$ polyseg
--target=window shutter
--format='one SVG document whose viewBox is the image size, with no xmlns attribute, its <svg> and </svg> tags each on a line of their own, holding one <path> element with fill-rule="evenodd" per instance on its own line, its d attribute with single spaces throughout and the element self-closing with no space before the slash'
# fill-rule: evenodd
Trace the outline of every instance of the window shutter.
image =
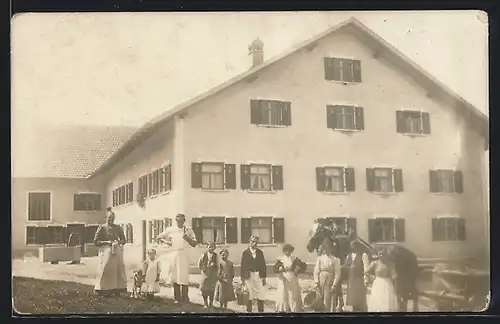
<svg viewBox="0 0 500 324">
<path fill-rule="evenodd" d="M 355 129 L 358 130 L 364 130 L 364 108 L 362 107 L 354 107 L 355 119 Z"/>
<path fill-rule="evenodd" d="M 395 169 L 393 170 L 394 182 L 394 188 L 395 192 L 401 192 L 404 190 L 403 183 L 403 174 L 402 169 Z"/>
<path fill-rule="evenodd" d="M 327 128 L 331 129 L 335 129 L 336 125 L 336 119 L 335 106 L 329 105 L 327 105 L 327 110 L 326 108 L 327 116 Z"/>
<path fill-rule="evenodd" d="M 281 110 L 282 108 L 281 115 L 281 125 L 288 126 L 292 125 L 291 124 L 291 102 L 282 102 L 281 105 Z"/>
<path fill-rule="evenodd" d="M 346 190 L 348 192 L 354 192 L 355 190 L 355 173 L 354 168 L 345 168 L 344 170 L 345 174 Z"/>
<path fill-rule="evenodd" d="M 395 238 L 396 242 L 404 242 L 405 240 L 405 220 L 403 219 L 395 219 Z"/>
<path fill-rule="evenodd" d="M 466 239 L 466 228 L 465 219 L 461 218 L 457 219 L 457 232 L 458 240 L 463 241 L 467 240 Z"/>
<path fill-rule="evenodd" d="M 440 236 L 440 232 L 439 219 L 437 218 L 433 218 L 432 221 L 432 241 L 439 241 L 441 240 Z"/>
<path fill-rule="evenodd" d="M 170 191 L 172 188 L 172 179 L 171 164 L 170 164 L 165 167 L 165 185 L 166 191 Z"/>
<path fill-rule="evenodd" d="M 225 164 L 224 168 L 225 176 L 225 189 L 236 189 L 236 170 L 235 172 L 236 165 L 234 164 Z"/>
<path fill-rule="evenodd" d="M 149 173 L 147 179 L 148 177 L 148 185 L 149 189 L 148 192 L 148 196 L 152 196 L 154 191 L 153 182 L 153 174 L 151 173 Z"/>
<path fill-rule="evenodd" d="M 353 60 L 347 59 L 337 59 L 342 62 L 342 68 L 341 66 L 342 72 L 342 77 L 341 81 L 350 82 L 354 81 L 353 80 L 352 67 Z"/>
<path fill-rule="evenodd" d="M 426 112 L 423 112 L 422 115 L 422 128 L 423 134 L 429 134 L 431 133 L 430 122 L 430 114 Z"/>
<path fill-rule="evenodd" d="M 191 166 L 191 184 L 192 188 L 199 189 L 201 189 L 202 185 L 202 173 L 201 168 L 202 170 L 202 164 L 200 163 L 192 163 Z"/>
<path fill-rule="evenodd" d="M 366 177 L 367 187 L 367 191 L 371 192 L 375 190 L 375 184 L 374 173 L 374 169 L 372 168 L 367 168 L 366 171 Z"/>
<path fill-rule="evenodd" d="M 352 61 L 353 77 L 353 82 L 359 82 L 359 84 L 362 80 L 361 73 L 361 64 L 360 60 L 354 60 Z"/>
<path fill-rule="evenodd" d="M 117 205 L 117 194 L 116 190 L 114 190 L 112 191 L 113 203 L 113 207 L 116 207 Z"/>
<path fill-rule="evenodd" d="M 250 111 L 251 117 L 251 124 L 255 124 L 257 125 L 261 123 L 261 117 L 260 100 L 256 100 L 252 99 L 250 100 L 251 108 L 251 113 Z"/>
<path fill-rule="evenodd" d="M 334 71 L 333 59 L 328 57 L 325 57 L 324 60 L 325 79 L 326 80 L 334 80 L 334 75 L 333 71 Z"/>
<path fill-rule="evenodd" d="M 273 166 L 272 167 L 272 178 L 273 190 L 283 190 L 284 186 L 283 185 L 283 166 L 279 165 L 275 165 Z"/>
<path fill-rule="evenodd" d="M 78 194 L 74 194 L 74 206 L 73 210 L 76 211 L 80 209 L 79 200 L 80 202 L 79 196 Z"/>
<path fill-rule="evenodd" d="M 405 115 L 403 111 L 396 111 L 396 124 L 397 132 L 400 133 L 405 133 L 406 131 L 404 120 Z"/>
<path fill-rule="evenodd" d="M 35 228 L 35 244 L 42 245 L 42 244 L 46 244 L 46 232 L 47 228 L 45 227 L 38 226 L 36 227 Z"/>
<path fill-rule="evenodd" d="M 349 230 L 352 230 L 353 233 L 357 235 L 357 223 L 356 218 L 350 218 L 350 217 L 346 219 L 347 225 L 347 229 L 349 233 Z"/>
<path fill-rule="evenodd" d="M 128 225 L 129 227 L 129 240 L 132 245 L 134 243 L 133 236 L 133 225 L 129 223 Z"/>
<path fill-rule="evenodd" d="M 241 218 L 241 236 L 240 234 L 241 239 L 241 243 L 248 243 L 250 242 L 251 232 L 251 218 Z"/>
<path fill-rule="evenodd" d="M 171 226 L 171 219 L 169 218 L 164 218 L 164 226 L 165 230 L 166 228 Z"/>
<path fill-rule="evenodd" d="M 64 225 L 62 232 L 62 238 L 63 244 L 67 245 L 68 244 L 69 236 L 69 232 L 67 227 L 65 226 Z M 94 231 L 93 230 L 92 236 L 89 241 L 88 243 L 93 243 L 94 237 L 95 237 L 95 233 L 97 229 L 97 227 L 93 227 Z"/>
<path fill-rule="evenodd" d="M 332 80 L 337 81 L 343 81 L 341 77 L 341 59 L 337 58 L 331 58 L 333 67 L 332 78 Z"/>
<path fill-rule="evenodd" d="M 273 221 L 273 231 L 274 243 L 285 243 L 285 233 L 284 222 L 284 218 L 274 218 Z"/>
<path fill-rule="evenodd" d="M 226 218 L 225 221 L 226 241 L 227 244 L 233 244 L 238 243 L 237 236 L 237 218 L 233 217 L 229 218 Z"/>
<path fill-rule="evenodd" d="M 195 235 L 198 243 L 202 243 L 203 241 L 203 237 L 202 218 L 200 217 L 193 217 L 192 220 L 192 228 Z"/>
<path fill-rule="evenodd" d="M 377 236 L 375 232 L 376 228 L 376 220 L 374 219 L 368 219 L 368 240 L 370 243 L 375 242 L 376 242 L 377 239 L 376 238 L 378 235 Z"/>
<path fill-rule="evenodd" d="M 462 172 L 460 171 L 456 171 L 453 173 L 454 187 L 456 193 L 463 193 L 463 179 Z"/>
<path fill-rule="evenodd" d="M 322 192 L 326 190 L 326 189 L 325 171 L 323 167 L 317 167 L 316 170 L 316 184 L 317 190 Z"/>
<path fill-rule="evenodd" d="M 438 182 L 438 178 L 437 171 L 433 170 L 429 170 L 429 188 L 431 193 L 435 193 L 439 192 Z"/>
<path fill-rule="evenodd" d="M 243 163 L 240 167 L 240 174 L 241 180 L 240 178 L 241 188 L 243 190 L 249 190 L 250 188 L 250 166 L 248 165 L 243 165 Z"/>
<path fill-rule="evenodd" d="M 154 238 L 153 237 L 153 221 L 148 221 L 149 229 L 149 243 L 152 243 Z"/>
</svg>

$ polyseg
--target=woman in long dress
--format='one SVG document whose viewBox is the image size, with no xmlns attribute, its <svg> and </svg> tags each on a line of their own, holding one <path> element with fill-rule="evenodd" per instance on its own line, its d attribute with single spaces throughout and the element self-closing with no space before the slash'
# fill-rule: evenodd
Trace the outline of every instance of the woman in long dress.
<svg viewBox="0 0 500 324">
<path fill-rule="evenodd" d="M 127 292 L 127 281 L 123 257 L 123 246 L 125 243 L 125 237 L 122 228 L 114 223 L 115 217 L 114 213 L 110 209 L 106 219 L 106 224 L 101 225 L 97 230 L 94 239 L 95 246 L 99 247 L 99 255 L 100 261 L 97 281 L 94 287 L 96 294 L 105 295 L 113 294 L 118 297 L 121 292 Z"/>
<path fill-rule="evenodd" d="M 375 278 L 373 282 L 370 295 L 368 299 L 368 312 L 394 312 L 398 310 L 397 303 L 397 297 L 394 286 L 394 281 L 396 278 L 396 273 L 391 260 L 390 260 L 386 251 L 382 250 L 379 254 L 378 260 L 373 261 L 366 270 L 365 273 L 367 281 L 370 276 Z"/>
<path fill-rule="evenodd" d="M 294 248 L 291 244 L 285 244 L 282 249 L 283 255 L 279 257 L 273 269 L 275 273 L 278 273 L 277 296 L 275 311 L 278 312 L 303 312 L 303 306 L 301 296 L 301 290 L 298 279 L 298 274 L 304 272 L 306 268 L 306 264 L 298 258 L 292 255 Z"/>
<path fill-rule="evenodd" d="M 336 308 L 335 302 L 336 298 L 335 293 L 338 289 L 337 288 L 340 283 L 341 273 L 341 264 L 339 259 L 333 255 L 333 251 L 323 245 L 320 249 L 321 253 L 316 262 L 313 274 L 315 285 L 323 298 L 323 305 L 326 312 L 334 312 Z"/>
</svg>

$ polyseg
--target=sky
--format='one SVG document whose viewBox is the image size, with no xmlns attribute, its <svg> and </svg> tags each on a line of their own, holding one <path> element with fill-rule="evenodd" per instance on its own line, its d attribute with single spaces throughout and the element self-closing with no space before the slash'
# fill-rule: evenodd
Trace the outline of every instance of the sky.
<svg viewBox="0 0 500 324">
<path fill-rule="evenodd" d="M 12 123 L 13 135 L 24 133 L 40 125 L 57 124 L 141 125 L 165 111 L 250 68 L 248 45 L 258 36 L 264 43 L 265 60 L 278 55 L 295 45 L 353 16 L 486 114 L 488 103 L 488 19 L 485 13 L 477 11 L 422 12 L 410 11 L 406 12 L 376 12 L 190 13 L 32 13 L 16 15 L 12 22 Z"/>
</svg>

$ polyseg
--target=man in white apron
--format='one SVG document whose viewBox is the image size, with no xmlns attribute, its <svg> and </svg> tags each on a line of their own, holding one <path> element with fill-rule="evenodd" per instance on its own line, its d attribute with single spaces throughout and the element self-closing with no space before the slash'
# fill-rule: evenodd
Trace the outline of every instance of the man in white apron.
<svg viewBox="0 0 500 324">
<path fill-rule="evenodd" d="M 156 238 L 166 243 L 169 247 L 169 266 L 171 270 L 170 277 L 170 281 L 173 285 L 174 289 L 174 298 L 176 303 L 185 302 L 189 302 L 188 292 L 189 276 L 189 269 L 190 265 L 188 251 L 188 247 L 195 247 L 197 243 L 194 231 L 185 225 L 185 215 L 179 213 L 176 217 L 176 226 L 169 227 Z"/>
</svg>

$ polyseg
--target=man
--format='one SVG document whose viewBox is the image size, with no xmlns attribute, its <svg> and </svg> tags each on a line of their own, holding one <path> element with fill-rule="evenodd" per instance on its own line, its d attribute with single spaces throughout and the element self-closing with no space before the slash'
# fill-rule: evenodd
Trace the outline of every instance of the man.
<svg viewBox="0 0 500 324">
<path fill-rule="evenodd" d="M 174 298 L 176 303 L 185 302 L 189 302 L 188 290 L 189 278 L 189 269 L 190 265 L 188 253 L 188 248 L 197 246 L 197 241 L 193 230 L 185 225 L 185 221 L 186 219 L 184 214 L 177 214 L 175 219 L 176 221 L 176 226 L 168 227 L 167 229 L 157 236 L 157 239 L 167 244 L 170 248 L 170 253 L 171 282 L 173 283 L 174 291 Z"/>
<path fill-rule="evenodd" d="M 249 244 L 249 248 L 243 251 L 241 262 L 241 275 L 242 284 L 247 287 L 249 294 L 249 300 L 246 306 L 248 312 L 252 312 L 252 306 L 253 300 L 257 300 L 257 304 L 258 312 L 264 312 L 264 287 L 266 284 L 266 263 L 263 252 L 259 249 L 257 247 L 259 239 L 257 236 L 252 236 Z"/>
</svg>

